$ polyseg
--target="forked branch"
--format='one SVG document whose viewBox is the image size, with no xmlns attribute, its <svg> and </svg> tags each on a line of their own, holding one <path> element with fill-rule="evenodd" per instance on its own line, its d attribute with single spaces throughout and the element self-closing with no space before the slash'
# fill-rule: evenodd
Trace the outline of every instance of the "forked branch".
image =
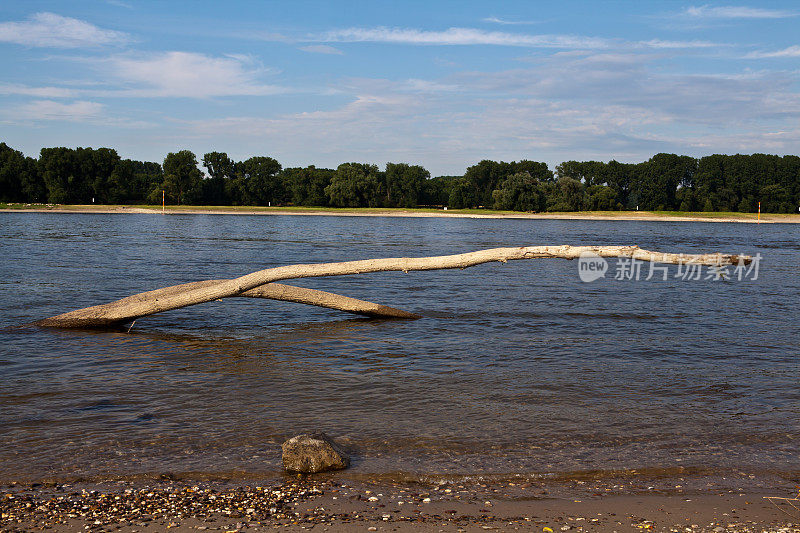
<svg viewBox="0 0 800 533">
<path fill-rule="evenodd" d="M 415 271 L 464 268 L 484 263 L 536 258 L 555 258 L 574 259 L 589 251 L 601 257 L 621 257 L 645 261 L 676 264 L 723 265 L 748 264 L 752 260 L 750 256 L 723 254 L 678 254 L 647 251 L 634 246 L 564 246 L 538 246 L 490 249 L 461 254 L 429 257 L 372 259 L 332 263 L 290 265 L 262 270 L 230 280 L 199 282 L 175 286 L 139 294 L 113 302 L 69 312 L 39 321 L 37 325 L 59 327 L 106 327 L 119 325 L 144 316 L 228 297 L 239 296 L 263 297 L 322 305 L 308 300 L 341 299 L 346 297 L 324 293 L 327 297 L 306 293 L 303 298 L 292 299 L 281 286 L 270 287 L 274 282 L 291 279 L 391 271 Z M 363 302 L 381 308 L 385 307 Z"/>
</svg>

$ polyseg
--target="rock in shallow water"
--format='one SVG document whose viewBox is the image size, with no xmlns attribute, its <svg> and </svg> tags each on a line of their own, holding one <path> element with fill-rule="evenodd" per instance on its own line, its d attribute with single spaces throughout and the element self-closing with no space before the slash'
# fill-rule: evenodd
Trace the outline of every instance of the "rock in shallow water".
<svg viewBox="0 0 800 533">
<path fill-rule="evenodd" d="M 331 470 L 343 469 L 349 466 L 350 458 L 333 440 L 323 433 L 315 433 L 311 434 L 302 434 L 291 438 L 282 444 L 282 459 L 285 470 L 292 472 L 313 473 Z"/>
</svg>

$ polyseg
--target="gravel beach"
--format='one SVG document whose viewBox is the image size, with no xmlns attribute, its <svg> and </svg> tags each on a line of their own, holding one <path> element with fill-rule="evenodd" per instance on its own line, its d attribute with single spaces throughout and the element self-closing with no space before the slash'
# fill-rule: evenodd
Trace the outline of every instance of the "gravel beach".
<svg viewBox="0 0 800 533">
<path fill-rule="evenodd" d="M 150 483 L 110 482 L 95 484 L 13 484 L 0 487 L 0 531 L 119 531 L 130 532 L 177 531 L 304 531 L 312 529 L 331 532 L 354 531 L 536 531 L 545 533 L 597 531 L 602 532 L 651 531 L 680 532 L 799 532 L 800 512 L 782 500 L 769 500 L 767 496 L 794 497 L 779 491 L 760 493 L 731 489 L 698 491 L 648 486 L 624 480 L 576 481 L 556 484 L 522 482 L 484 483 L 440 483 L 434 484 L 323 480 L 297 477 L 266 485 L 234 485 L 224 482 L 191 482 L 166 479 Z"/>
</svg>

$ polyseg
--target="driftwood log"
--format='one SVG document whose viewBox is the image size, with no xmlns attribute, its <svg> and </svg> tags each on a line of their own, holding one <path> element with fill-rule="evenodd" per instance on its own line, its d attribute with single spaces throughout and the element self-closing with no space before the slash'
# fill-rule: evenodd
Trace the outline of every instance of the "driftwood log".
<svg viewBox="0 0 800 533">
<path fill-rule="evenodd" d="M 242 297 L 272 299 L 312 305 L 359 314 L 366 316 L 384 318 L 422 318 L 418 315 L 387 306 L 323 291 L 275 283 L 267 283 L 234 296 Z M 208 288 L 230 280 L 206 280 L 178 285 L 137 294 L 114 302 L 115 305 L 127 305 L 133 303 L 144 302 L 179 294 L 190 290 Z"/>
<path fill-rule="evenodd" d="M 395 308 L 367 301 L 318 290 L 275 283 L 268 283 L 232 296 L 239 297 L 260 298 L 306 304 L 377 318 L 419 319 L 420 315 Z M 34 322 L 35 326 L 70 328 L 103 328 L 119 326 L 136 319 L 119 320 L 113 319 L 94 318 L 98 308 L 127 306 L 134 303 L 149 302 L 191 290 L 208 288 L 230 280 L 207 280 L 177 285 L 133 295 L 108 304 L 77 310 Z"/>
<path fill-rule="evenodd" d="M 401 310 L 325 292 L 282 285 L 274 282 L 290 279 L 395 271 L 405 272 L 442 269 L 465 268 L 483 263 L 536 258 L 554 258 L 575 259 L 588 252 L 604 257 L 618 257 L 669 264 L 724 265 L 749 264 L 752 260 L 750 256 L 725 254 L 678 254 L 647 251 L 635 246 L 577 246 L 563 245 L 498 248 L 453 255 L 428 257 L 371 259 L 333 263 L 301 264 L 270 268 L 229 280 L 210 280 L 174 286 L 138 294 L 109 303 L 72 311 L 38 321 L 35 325 L 52 327 L 79 328 L 115 327 L 152 314 L 229 297 L 256 297 L 291 301 L 333 308 L 366 315 L 399 318 L 416 318 L 419 316 Z"/>
</svg>

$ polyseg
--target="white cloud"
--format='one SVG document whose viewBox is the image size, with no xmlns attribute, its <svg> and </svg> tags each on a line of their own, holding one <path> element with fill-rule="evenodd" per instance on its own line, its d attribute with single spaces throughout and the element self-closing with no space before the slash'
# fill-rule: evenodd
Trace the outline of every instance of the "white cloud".
<svg viewBox="0 0 800 533">
<path fill-rule="evenodd" d="M 429 80 L 415 79 L 409 79 L 399 85 L 397 89 L 407 92 L 433 93 L 450 92 L 458 90 L 460 89 L 457 85 L 435 82 Z"/>
<path fill-rule="evenodd" d="M 353 28 L 329 31 L 320 37 L 321 42 L 372 42 L 417 45 L 485 45 L 578 50 L 597 50 L 617 48 L 644 47 L 658 49 L 680 49 L 707 48 L 723 46 L 717 43 L 697 40 L 685 41 L 675 41 L 656 39 L 637 42 L 628 42 L 618 39 L 611 39 L 573 35 L 522 34 L 466 28 L 452 28 L 442 31 L 431 31 L 412 29 L 379 27 L 375 28 Z"/>
<path fill-rule="evenodd" d="M 794 45 L 781 50 L 770 52 L 752 52 L 745 55 L 744 57 L 748 59 L 777 58 L 793 58 L 800 57 L 800 46 Z"/>
<path fill-rule="evenodd" d="M 716 6 L 705 5 L 688 7 L 682 14 L 695 18 L 732 19 L 771 19 L 797 16 L 797 13 L 787 11 L 758 8 L 754 8 L 743 6 Z"/>
<path fill-rule="evenodd" d="M 12 114 L 15 118 L 33 120 L 54 120 L 78 122 L 82 122 L 96 119 L 100 117 L 105 107 L 104 105 L 96 102 L 86 101 L 77 101 L 70 103 L 64 103 L 51 100 L 38 100 L 23 105 L 14 110 Z"/>
<path fill-rule="evenodd" d="M 470 28 L 451 28 L 441 31 L 431 31 L 412 29 L 378 27 L 376 28 L 353 28 L 329 31 L 321 37 L 321 41 L 334 42 L 375 42 L 420 45 L 490 45 L 545 48 L 580 48 L 599 49 L 611 47 L 612 41 L 607 39 L 568 35 L 532 35 L 483 30 Z"/>
<path fill-rule="evenodd" d="M 240 115 L 221 119 L 184 122 L 185 136 L 209 141 L 220 139 L 248 154 L 270 146 L 270 153 L 287 165 L 314 164 L 331 167 L 348 160 L 375 162 L 408 161 L 423 163 L 434 175 L 463 172 L 465 167 L 483 158 L 509 160 L 527 158 L 555 164 L 566 159 L 615 159 L 625 161 L 642 161 L 661 151 L 699 155 L 737 151 L 795 152 L 800 132 L 800 95 L 796 88 L 796 74 L 750 71 L 696 75 L 658 69 L 660 54 L 630 50 L 626 52 L 585 53 L 561 52 L 545 58 L 531 59 L 533 65 L 523 69 L 455 74 L 441 79 L 412 79 L 398 80 L 351 78 L 336 84 L 345 94 L 356 95 L 349 103 L 320 111 L 263 117 Z"/>
<path fill-rule="evenodd" d="M 642 46 L 657 49 L 679 49 L 702 48 L 709 48 L 722 46 L 721 44 L 712 42 L 695 40 L 689 41 L 676 41 L 656 39 L 650 39 L 652 40 L 638 42 Z"/>
<path fill-rule="evenodd" d="M 0 84 L 0 95 L 5 96 L 17 95 L 32 96 L 42 98 L 69 98 L 77 96 L 77 92 L 72 89 L 48 86 L 44 87 L 34 87 L 17 84 Z"/>
<path fill-rule="evenodd" d="M 297 164 L 314 164 L 333 167 L 345 161 L 354 160 L 378 163 L 397 160 L 422 161 L 425 157 L 409 157 L 409 152 L 423 152 L 429 149 L 427 143 L 429 136 L 419 130 L 420 117 L 434 117 L 437 113 L 432 102 L 416 95 L 381 90 L 379 93 L 365 93 L 354 97 L 352 101 L 341 106 L 325 110 L 287 114 L 271 118 L 250 116 L 234 116 L 220 119 L 198 120 L 183 123 L 187 130 L 186 137 L 197 136 L 208 139 L 225 138 L 245 152 L 263 150 L 263 146 L 269 146 L 272 154 L 276 154 L 286 166 Z"/>
<path fill-rule="evenodd" d="M 0 118 L 6 123 L 14 124 L 22 126 L 39 125 L 43 122 L 62 122 L 88 125 L 95 129 L 99 127 L 109 127 L 117 129 L 135 130 L 150 129 L 164 126 L 136 118 L 131 118 L 123 116 L 114 116 L 109 113 L 106 105 L 98 102 L 83 100 L 67 102 L 43 99 L 31 101 L 15 107 L 0 110 Z"/>
<path fill-rule="evenodd" d="M 110 96 L 206 98 L 225 96 L 261 96 L 281 93 L 285 90 L 277 86 L 260 83 L 259 78 L 266 71 L 246 56 L 229 56 L 215 57 L 194 53 L 174 51 L 145 56 L 124 55 L 112 57 L 101 64 L 107 71 L 108 75 L 126 84 L 127 88 L 106 92 Z"/>
<path fill-rule="evenodd" d="M 332 110 L 287 115 L 271 119 L 241 116 L 214 120 L 200 120 L 185 124 L 192 135 L 214 140 L 222 138 L 246 151 L 270 145 L 271 153 L 288 166 L 314 164 L 331 167 L 350 160 L 378 163 L 389 161 L 408 161 L 422 163 L 435 175 L 463 172 L 465 167 L 484 158 L 509 160 L 525 158 L 556 163 L 563 159 L 586 155 L 595 158 L 611 153 L 618 158 L 649 157 L 661 147 L 658 142 L 637 137 L 637 133 L 649 135 L 651 127 L 669 123 L 670 119 L 657 112 L 623 105 L 602 106 L 581 102 L 556 102 L 544 99 L 510 98 L 485 100 L 478 98 L 454 102 L 448 99 L 364 94 L 348 104 Z"/>
<path fill-rule="evenodd" d="M 430 94 L 454 92 L 462 89 L 459 85 L 451 83 L 413 78 L 398 81 L 386 79 L 362 78 L 347 78 L 339 81 L 337 88 L 340 94 L 392 94 L 423 93 Z"/>
<path fill-rule="evenodd" d="M 335 166 L 347 160 L 358 160 L 379 163 L 383 157 L 397 159 L 386 154 L 401 152 L 408 149 L 410 143 L 419 145 L 421 138 L 416 130 L 418 113 L 428 109 L 428 104 L 413 95 L 383 94 L 363 94 L 343 106 L 328 110 L 296 113 L 270 118 L 243 116 L 184 122 L 184 126 L 190 131 L 185 135 L 213 139 L 224 138 L 235 143 L 243 150 L 257 151 L 268 145 L 272 153 L 280 156 L 285 165 L 298 164 L 306 165 L 312 163 L 319 165 Z M 309 146 L 315 147 L 310 153 Z"/>
<path fill-rule="evenodd" d="M 124 2 L 120 0 L 106 0 L 107 3 L 114 6 L 119 7 L 121 7 L 127 9 L 133 9 L 133 7 L 131 4 Z"/>
<path fill-rule="evenodd" d="M 514 21 L 500 18 L 493 16 L 490 17 L 487 17 L 481 20 L 484 22 L 494 23 L 504 25 L 526 25 L 537 24 L 537 21 Z"/>
<path fill-rule="evenodd" d="M 315 53 L 333 55 L 343 55 L 342 51 L 332 46 L 328 45 L 309 45 L 298 48 L 302 51 L 311 53 Z"/>
<path fill-rule="evenodd" d="M 756 72 L 721 74 L 688 74 L 663 72 L 651 69 L 654 57 L 640 54 L 599 53 L 584 56 L 558 55 L 538 60 L 529 68 L 496 72 L 489 76 L 481 72 L 463 74 L 455 78 L 455 82 L 480 94 L 559 101 L 594 102 L 603 106 L 625 106 L 631 109 L 646 109 L 670 117 L 675 123 L 729 125 L 733 123 L 755 125 L 768 118 L 779 117 L 786 121 L 800 116 L 800 94 L 793 88 L 797 77 L 786 73 Z"/>
<path fill-rule="evenodd" d="M 65 17 L 52 13 L 45 12 L 35 14 L 26 21 L 18 22 L 6 22 L 0 23 L 0 42 L 6 42 L 36 47 L 75 48 L 127 43 L 130 39 L 124 32 L 102 29 L 92 24 L 75 18 Z"/>
<path fill-rule="evenodd" d="M 178 52 L 161 52 L 152 54 L 123 54 L 100 59 L 77 58 L 76 61 L 88 64 L 99 73 L 100 82 L 74 82 L 68 87 L 45 86 L 37 87 L 20 84 L 0 83 L 0 96 L 22 95 L 43 98 L 160 98 L 167 97 L 190 98 L 205 98 L 239 96 L 260 96 L 284 93 L 288 90 L 278 86 L 262 83 L 259 79 L 268 71 L 248 56 L 232 55 L 214 57 L 196 53 Z"/>
</svg>

